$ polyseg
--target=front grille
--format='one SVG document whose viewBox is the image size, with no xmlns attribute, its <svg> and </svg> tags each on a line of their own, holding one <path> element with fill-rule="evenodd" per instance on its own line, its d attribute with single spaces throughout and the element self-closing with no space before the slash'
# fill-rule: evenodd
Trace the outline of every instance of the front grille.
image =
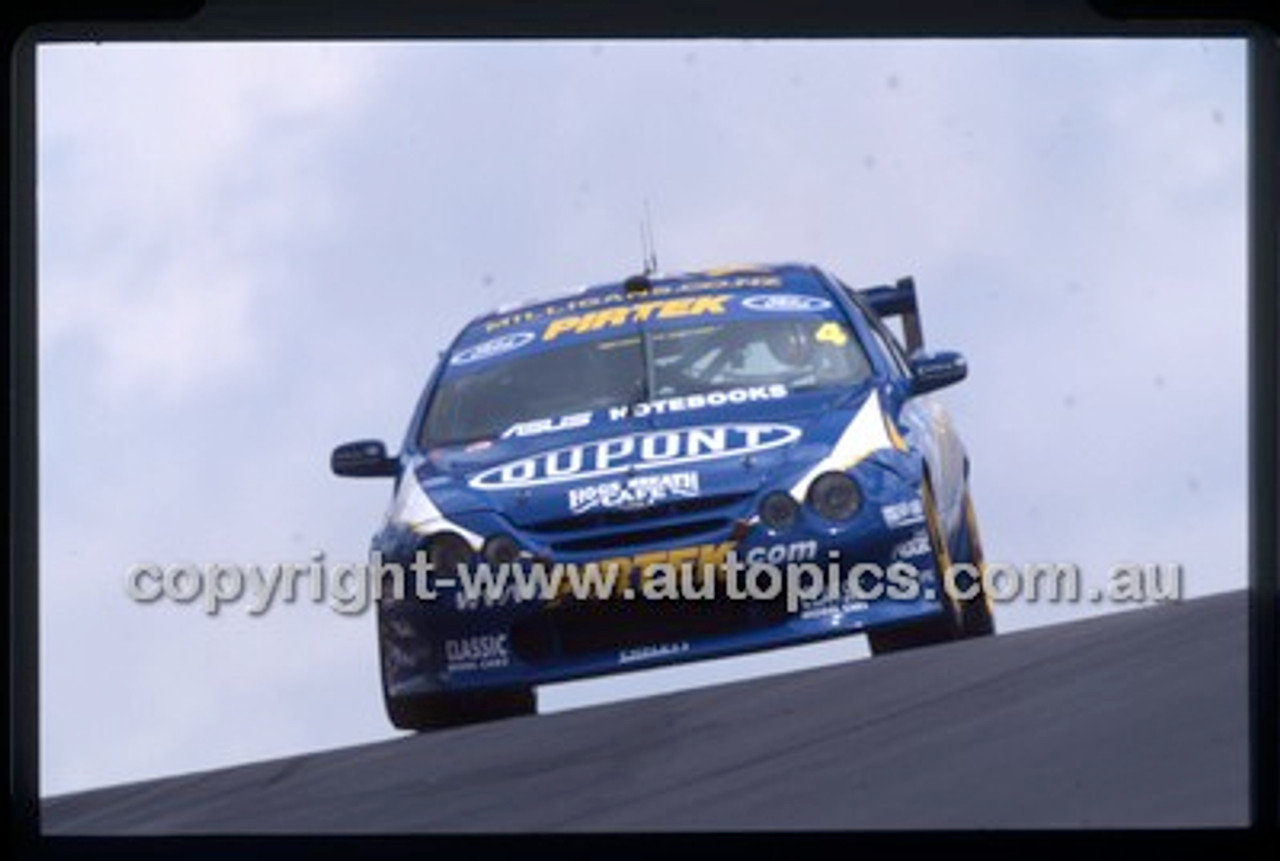
<svg viewBox="0 0 1280 861">
<path fill-rule="evenodd" d="M 751 494 L 726 494 L 666 502 L 631 510 L 605 510 L 535 523 L 528 527 L 529 532 L 549 536 L 556 533 L 589 531 L 595 529 L 625 527 L 656 520 L 697 515 L 735 506 L 747 498 Z"/>
<path fill-rule="evenodd" d="M 550 542 L 553 552 L 583 552 L 613 550 L 621 547 L 636 546 L 660 542 L 676 542 L 722 532 L 730 525 L 731 521 L 723 518 L 681 522 L 644 529 L 610 532 L 589 536 Z"/>
</svg>

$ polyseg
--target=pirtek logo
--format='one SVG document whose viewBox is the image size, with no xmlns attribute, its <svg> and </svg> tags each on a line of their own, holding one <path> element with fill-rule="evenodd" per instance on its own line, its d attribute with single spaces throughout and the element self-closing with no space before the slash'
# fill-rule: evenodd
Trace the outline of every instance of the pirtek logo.
<svg viewBox="0 0 1280 861">
<path fill-rule="evenodd" d="M 469 480 L 470 487 L 487 490 L 509 490 L 574 481 L 624 472 L 663 468 L 768 450 L 789 444 L 801 436 L 800 428 L 783 424 L 746 423 L 713 425 L 631 434 L 560 448 L 497 466 L 479 473 Z"/>
</svg>

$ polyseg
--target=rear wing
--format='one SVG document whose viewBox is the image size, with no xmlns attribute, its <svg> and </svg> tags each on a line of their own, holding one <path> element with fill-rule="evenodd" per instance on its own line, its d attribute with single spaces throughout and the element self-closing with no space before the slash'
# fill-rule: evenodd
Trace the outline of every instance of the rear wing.
<svg viewBox="0 0 1280 861">
<path fill-rule="evenodd" d="M 892 318 L 898 318 L 901 324 L 904 352 L 909 356 L 924 346 L 923 336 L 914 282 L 910 276 L 899 279 L 894 285 L 876 286 L 854 290 L 846 288 L 886 322 Z"/>
</svg>

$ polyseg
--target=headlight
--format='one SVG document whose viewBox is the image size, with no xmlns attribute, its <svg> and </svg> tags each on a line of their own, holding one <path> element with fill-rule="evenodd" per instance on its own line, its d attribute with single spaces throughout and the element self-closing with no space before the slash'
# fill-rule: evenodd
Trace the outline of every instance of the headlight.
<svg viewBox="0 0 1280 861">
<path fill-rule="evenodd" d="M 761 522 L 770 529 L 780 531 L 788 529 L 794 524 L 798 509 L 798 505 L 789 493 L 776 491 L 767 495 L 760 504 L 759 513 Z"/>
<path fill-rule="evenodd" d="M 513 564 L 518 560 L 521 550 L 518 544 L 508 535 L 499 533 L 489 538 L 485 543 L 482 549 L 482 555 L 487 563 L 494 567 Z"/>
<path fill-rule="evenodd" d="M 861 496 L 857 483 L 844 472 L 825 472 L 814 480 L 809 489 L 808 496 L 808 503 L 817 513 L 826 518 L 839 521 L 851 518 L 859 509 L 861 502 Z"/>
<path fill-rule="evenodd" d="M 473 561 L 474 555 L 469 544 L 460 536 L 452 532 L 440 532 L 431 538 L 428 548 L 428 558 L 435 576 L 453 576 L 457 574 L 460 567 L 469 567 Z"/>
</svg>

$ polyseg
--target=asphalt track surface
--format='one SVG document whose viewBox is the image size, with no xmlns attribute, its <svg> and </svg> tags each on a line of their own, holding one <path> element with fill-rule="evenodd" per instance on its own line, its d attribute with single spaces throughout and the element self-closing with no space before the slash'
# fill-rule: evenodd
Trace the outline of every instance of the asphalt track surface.
<svg viewBox="0 0 1280 861">
<path fill-rule="evenodd" d="M 1245 593 L 1233 593 L 829 667 L 637 700 L 463 727 L 350 748 L 46 799 L 41 804 L 45 834 L 204 834 L 855 829 L 1124 828 L 1248 825 L 1247 610 Z"/>
</svg>

